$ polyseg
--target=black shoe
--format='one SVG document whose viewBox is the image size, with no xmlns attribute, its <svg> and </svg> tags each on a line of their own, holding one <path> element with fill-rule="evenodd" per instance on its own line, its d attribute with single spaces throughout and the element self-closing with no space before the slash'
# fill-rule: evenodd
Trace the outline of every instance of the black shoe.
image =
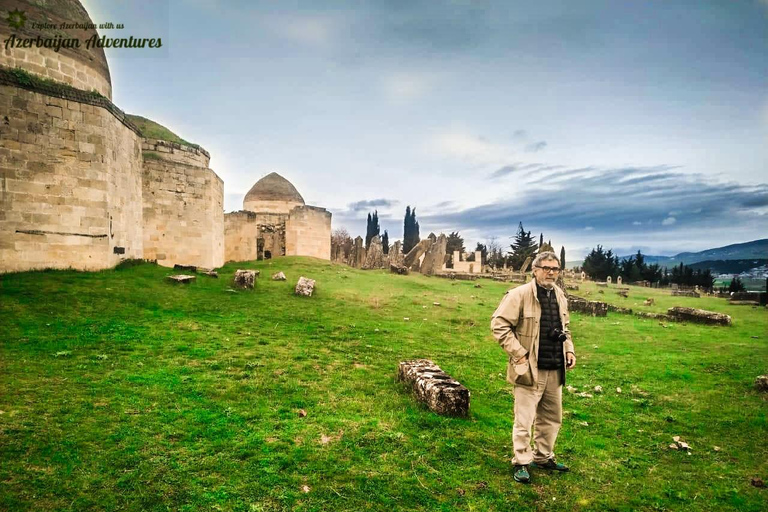
<svg viewBox="0 0 768 512">
<path fill-rule="evenodd" d="M 530 483 L 530 475 L 528 471 L 528 465 L 515 465 L 513 475 L 514 480 L 521 483 Z"/>
<path fill-rule="evenodd" d="M 543 469 L 556 471 L 565 472 L 569 471 L 569 468 L 565 465 L 557 462 L 553 459 L 550 459 L 543 463 L 539 463 L 533 462 L 530 465 L 531 468 L 539 468 Z"/>
</svg>

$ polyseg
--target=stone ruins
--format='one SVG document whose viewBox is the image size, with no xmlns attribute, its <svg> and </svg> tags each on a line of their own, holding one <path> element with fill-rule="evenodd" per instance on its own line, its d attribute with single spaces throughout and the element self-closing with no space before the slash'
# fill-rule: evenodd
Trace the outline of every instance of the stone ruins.
<svg viewBox="0 0 768 512">
<path fill-rule="evenodd" d="M 395 241 L 385 255 L 379 236 L 372 237 L 367 251 L 364 246 L 362 237 L 357 237 L 351 247 L 346 247 L 342 244 L 332 243 L 331 250 L 332 260 L 339 263 L 343 263 L 355 268 L 367 270 L 389 268 L 392 273 L 405 275 L 411 272 L 419 272 L 425 275 L 433 275 L 447 277 L 451 277 L 480 274 L 484 271 L 481 251 L 474 252 L 474 261 L 466 261 L 467 254 L 462 261 L 460 251 L 453 251 L 453 268 L 447 266 L 449 259 L 446 254 L 447 238 L 445 234 L 436 235 L 432 232 L 428 237 L 417 244 L 407 254 L 403 254 L 401 241 Z"/>
<path fill-rule="evenodd" d="M 281 255 L 301 255 L 330 259 L 331 213 L 322 208 L 307 205 L 289 181 L 274 173 L 259 180 L 245 197 L 242 212 L 223 214 L 223 182 L 209 166 L 210 156 L 205 149 L 184 141 L 165 128 L 143 117 L 127 115 L 113 104 L 110 72 L 103 48 L 73 48 L 9 48 L 0 53 L 0 209 L 0 273 L 45 268 L 71 268 L 88 271 L 110 268 L 125 259 L 148 259 L 170 268 L 177 264 L 215 269 L 228 261 L 252 260 Z M 87 12 L 77 0 L 48 3 L 18 0 L 17 4 L 32 19 L 46 19 L 58 23 L 91 23 Z M 12 33 L 23 38 L 46 37 L 30 23 L 17 30 L 0 22 L 0 36 L 5 41 Z M 62 37 L 83 39 L 96 35 L 96 29 L 63 31 Z M 148 137 L 144 131 L 164 134 Z"/>
</svg>

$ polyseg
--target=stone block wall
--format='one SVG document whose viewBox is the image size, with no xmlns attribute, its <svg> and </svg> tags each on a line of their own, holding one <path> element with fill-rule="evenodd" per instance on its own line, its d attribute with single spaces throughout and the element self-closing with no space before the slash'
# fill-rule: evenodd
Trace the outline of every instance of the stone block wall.
<svg viewBox="0 0 768 512">
<path fill-rule="evenodd" d="M 267 200 L 250 200 L 246 197 L 244 200 L 243 207 L 246 211 L 262 213 L 287 214 L 294 208 L 298 206 L 304 206 L 300 203 L 295 201 Z"/>
<path fill-rule="evenodd" d="M 149 157 L 146 159 L 162 159 L 168 161 L 196 167 L 208 168 L 210 160 L 210 156 L 208 152 L 202 148 L 190 146 L 172 142 L 154 139 L 145 138 L 142 142 L 142 151 Z"/>
<path fill-rule="evenodd" d="M 285 235 L 287 215 L 263 212 L 239 211 L 225 214 L 224 232 L 225 256 L 225 261 L 253 261 L 263 257 L 265 251 L 269 251 L 271 257 L 275 257 L 285 255 Z"/>
<path fill-rule="evenodd" d="M 145 140 L 142 145 L 144 149 L 143 168 L 143 222 L 144 258 L 157 261 L 162 266 L 172 266 L 176 264 L 215 268 L 224 264 L 223 181 L 208 166 L 209 156 L 196 148 L 160 141 Z"/>
<path fill-rule="evenodd" d="M 104 70 L 100 71 L 82 62 L 50 49 L 33 47 L 31 48 L 3 48 L 0 54 L 0 64 L 12 68 L 21 68 L 42 77 L 65 83 L 82 90 L 90 92 L 94 90 L 111 100 L 112 92 L 108 71 L 105 77 Z M 0 40 L 5 41 L 10 34 L 0 34 Z"/>
<path fill-rule="evenodd" d="M 141 168 L 140 137 L 106 109 L 4 85 L 0 87 L 0 272 L 17 271 L 44 268 L 69 268 L 95 270 L 113 267 L 123 258 L 141 258 L 143 254 L 141 196 Z"/>
<path fill-rule="evenodd" d="M 311 206 L 301 206 L 293 209 L 289 214 L 286 223 L 286 255 L 309 256 L 327 260 L 330 260 L 331 230 L 331 213 L 323 208 Z"/>
</svg>

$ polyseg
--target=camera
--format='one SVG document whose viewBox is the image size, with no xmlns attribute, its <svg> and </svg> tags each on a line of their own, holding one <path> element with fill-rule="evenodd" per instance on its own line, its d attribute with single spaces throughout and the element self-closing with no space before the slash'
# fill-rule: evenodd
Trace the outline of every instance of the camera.
<svg viewBox="0 0 768 512">
<path fill-rule="evenodd" d="M 562 343 L 564 343 L 567 339 L 566 335 L 561 328 L 555 327 L 550 330 L 548 334 L 549 339 Z"/>
</svg>

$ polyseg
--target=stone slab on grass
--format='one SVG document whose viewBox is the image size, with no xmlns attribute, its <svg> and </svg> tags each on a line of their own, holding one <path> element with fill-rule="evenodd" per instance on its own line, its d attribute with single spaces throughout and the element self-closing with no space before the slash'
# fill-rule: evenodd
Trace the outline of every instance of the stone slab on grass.
<svg viewBox="0 0 768 512">
<path fill-rule="evenodd" d="M 410 387 L 417 400 L 428 406 L 430 410 L 440 415 L 465 417 L 469 414 L 470 398 L 470 393 L 467 388 L 451 377 L 432 361 L 427 359 L 401 361 L 399 365 L 398 372 L 398 379 Z"/>
<path fill-rule="evenodd" d="M 667 314 L 672 318 L 678 321 L 717 325 L 731 326 L 732 321 L 730 316 L 722 313 L 713 312 L 695 308 L 677 306 L 668 309 Z"/>
<path fill-rule="evenodd" d="M 173 282 L 177 283 L 188 284 L 196 280 L 196 276 L 181 274 L 177 275 L 167 276 L 167 279 Z"/>
</svg>

